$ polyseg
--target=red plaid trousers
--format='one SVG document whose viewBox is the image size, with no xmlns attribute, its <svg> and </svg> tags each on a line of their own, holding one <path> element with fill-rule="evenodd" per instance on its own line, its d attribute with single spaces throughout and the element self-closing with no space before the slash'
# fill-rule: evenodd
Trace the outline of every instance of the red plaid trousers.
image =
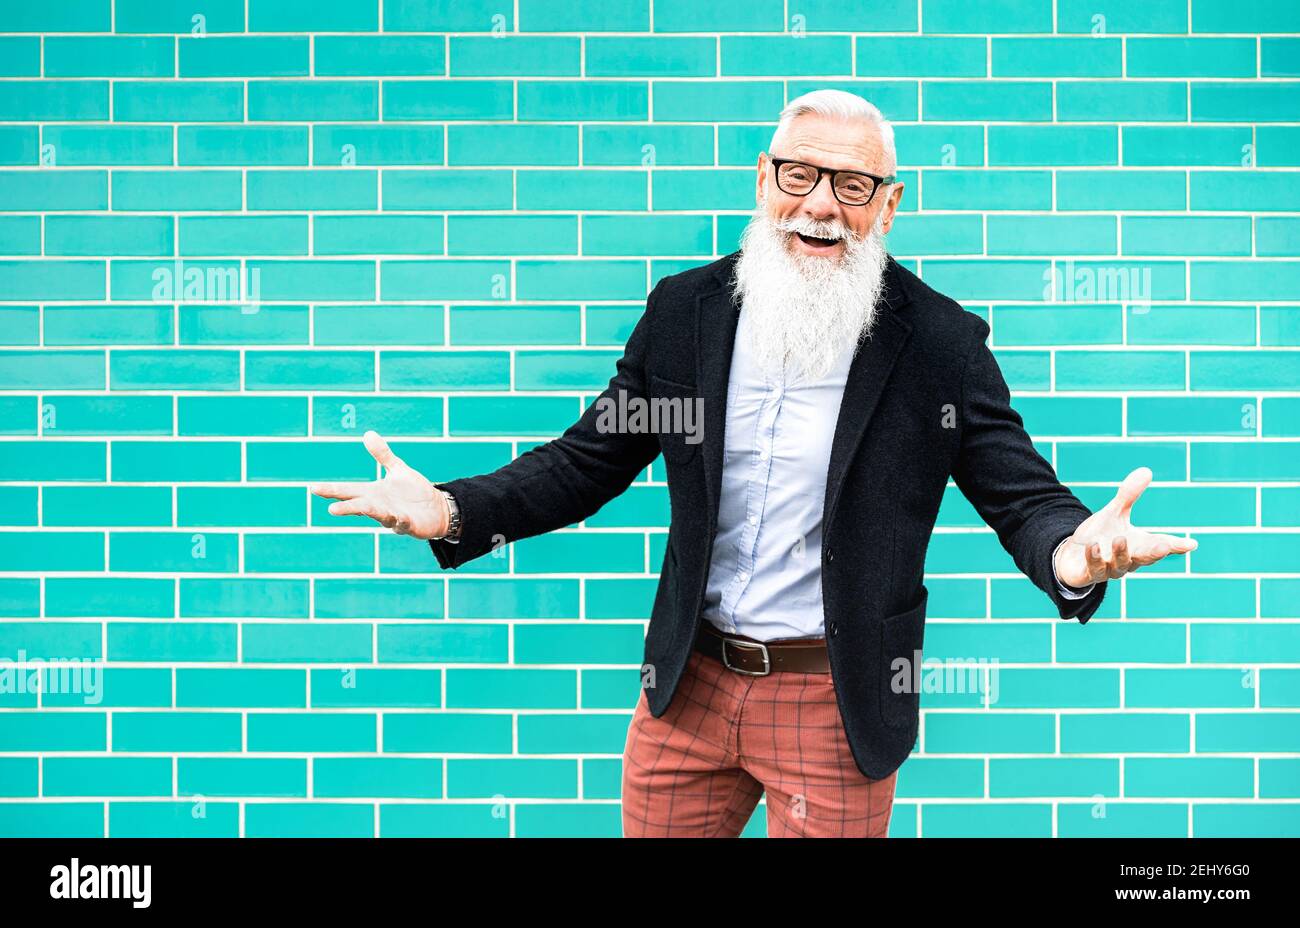
<svg viewBox="0 0 1300 928">
<path fill-rule="evenodd" d="M 891 816 L 897 771 L 882 779 L 870 780 L 856 767 L 844 730 L 830 673 L 773 672 L 765 676 L 747 676 L 727 669 L 715 659 L 693 650 L 668 710 L 658 719 L 651 715 L 643 689 L 629 728 L 624 752 L 622 783 L 622 818 L 625 837 L 738 837 L 763 793 L 767 793 L 767 833 L 771 837 L 886 837 Z"/>
</svg>

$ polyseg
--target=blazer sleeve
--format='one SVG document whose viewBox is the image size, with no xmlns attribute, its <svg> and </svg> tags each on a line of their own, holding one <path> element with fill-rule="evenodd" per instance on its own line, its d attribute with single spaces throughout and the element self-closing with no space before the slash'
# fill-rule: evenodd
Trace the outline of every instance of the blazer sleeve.
<svg viewBox="0 0 1300 928">
<path fill-rule="evenodd" d="M 1076 618 L 1084 625 L 1098 608 L 1105 594 L 1106 582 L 1098 582 L 1081 598 L 1066 598 L 1060 591 L 1053 563 L 1055 550 L 1091 513 L 1070 490 L 1060 483 L 1050 463 L 1039 454 L 1023 427 L 1023 420 L 1010 404 L 1010 390 L 986 341 L 990 328 L 981 318 L 971 315 L 978 325 L 963 370 L 960 448 L 953 476 L 957 486 L 991 527 L 1020 570 L 1053 601 L 1062 619 Z"/>
<path fill-rule="evenodd" d="M 626 392 L 622 402 L 646 395 L 646 362 L 651 320 L 661 283 L 650 292 L 646 310 L 635 326 L 605 390 L 561 436 L 528 451 L 493 472 L 436 483 L 455 496 L 461 512 L 461 534 L 457 543 L 435 538 L 429 544 L 443 569 L 454 569 L 505 544 L 577 523 L 598 511 L 606 503 L 623 492 L 661 451 L 654 432 L 612 431 L 598 428 L 602 397 L 618 404 L 620 391 Z"/>
</svg>

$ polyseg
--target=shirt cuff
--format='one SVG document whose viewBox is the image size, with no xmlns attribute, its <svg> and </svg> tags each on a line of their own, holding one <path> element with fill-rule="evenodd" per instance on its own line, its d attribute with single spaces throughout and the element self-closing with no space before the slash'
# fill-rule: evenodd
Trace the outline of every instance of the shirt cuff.
<svg viewBox="0 0 1300 928">
<path fill-rule="evenodd" d="M 1095 581 L 1091 583 L 1085 588 L 1075 588 L 1065 585 L 1060 579 L 1055 570 L 1056 556 L 1060 549 L 1069 539 L 1062 539 L 1054 551 L 1052 558 L 1053 570 L 1059 592 L 1064 598 L 1074 600 L 1081 599 L 1087 596 L 1096 585 Z"/>
</svg>

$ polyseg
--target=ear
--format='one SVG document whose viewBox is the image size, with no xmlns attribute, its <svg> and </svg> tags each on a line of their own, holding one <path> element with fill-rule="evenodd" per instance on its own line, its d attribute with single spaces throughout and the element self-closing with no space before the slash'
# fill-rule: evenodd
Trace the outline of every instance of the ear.
<svg viewBox="0 0 1300 928">
<path fill-rule="evenodd" d="M 770 163 L 767 159 L 767 153 L 761 151 L 758 156 L 757 167 L 755 195 L 755 207 L 759 206 L 762 202 L 769 173 L 768 168 Z"/>
<path fill-rule="evenodd" d="M 901 182 L 891 185 L 889 195 L 883 207 L 884 215 L 882 222 L 882 231 L 885 235 L 890 231 L 897 210 L 902 198 L 905 185 Z"/>
</svg>

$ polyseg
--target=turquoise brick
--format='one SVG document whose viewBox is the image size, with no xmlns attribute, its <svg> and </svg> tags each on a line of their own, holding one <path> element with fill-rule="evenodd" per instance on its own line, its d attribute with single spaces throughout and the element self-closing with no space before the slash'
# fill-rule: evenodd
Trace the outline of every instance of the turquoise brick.
<svg viewBox="0 0 1300 928">
<path fill-rule="evenodd" d="M 507 754 L 512 752 L 511 717 L 507 714 L 469 713 L 399 713 L 391 712 L 384 715 L 385 752 L 399 753 L 422 752 L 486 753 Z"/>
<path fill-rule="evenodd" d="M 1262 498 L 1261 524 L 1267 526 L 1300 526 L 1300 493 L 1294 488 L 1264 488 L 1261 492 Z M 1272 599 L 1271 591 L 1282 587 L 1270 586 L 1269 580 L 1262 583 L 1263 600 L 1267 601 Z M 1273 432 L 1271 428 L 1266 427 L 1265 432 Z M 1290 429 L 1293 434 L 1300 430 Z M 1266 610 L 1262 602 L 1261 611 Z"/>
<path fill-rule="evenodd" d="M 248 459 L 247 480 L 362 480 L 375 479 L 377 475 L 373 460 L 360 445 L 325 444 L 318 442 L 292 442 L 279 441 L 267 443 L 249 442 L 247 453 Z"/>
<path fill-rule="evenodd" d="M 634 165 L 647 166 L 651 160 L 657 165 L 698 165 L 714 163 L 714 134 L 709 126 L 658 126 L 592 125 L 582 126 L 582 165 Z M 723 149 L 723 127 L 719 127 L 719 148 Z M 728 162 L 720 150 L 719 159 Z M 745 155 L 745 163 L 749 163 L 749 156 Z"/>
<path fill-rule="evenodd" d="M 443 760 L 419 758 L 319 758 L 313 761 L 313 794 L 318 797 L 337 798 L 358 798 L 375 796 L 425 799 L 442 797 Z"/>
<path fill-rule="evenodd" d="M 248 121 L 292 122 L 320 120 L 375 120 L 379 114 L 379 84 L 373 81 L 248 81 Z"/>
<path fill-rule="evenodd" d="M 940 215 L 909 215 L 895 225 L 890 234 L 890 252 L 895 255 L 963 254 L 978 255 L 984 253 L 984 229 L 982 217 L 975 215 Z"/>
<path fill-rule="evenodd" d="M 1258 408 L 1253 398 L 1245 397 L 1131 397 L 1127 399 L 1128 413 L 1128 434 L 1135 436 L 1158 435 L 1219 435 L 1254 436 L 1257 432 Z"/>
<path fill-rule="evenodd" d="M 52 487 L 43 489 L 42 504 L 43 525 L 52 526 L 170 526 L 172 519 L 171 491 L 168 487 Z"/>
<path fill-rule="evenodd" d="M 172 435 L 172 398 L 168 396 L 61 396 L 44 396 L 41 412 L 44 435 Z"/>
<path fill-rule="evenodd" d="M 1190 265 L 1191 281 L 1191 298 L 1199 300 L 1238 300 L 1247 298 L 1242 294 L 1250 292 L 1248 299 L 1287 300 L 1300 298 L 1300 261 L 1232 262 L 1192 261 Z"/>
<path fill-rule="evenodd" d="M 577 705 L 577 674 L 569 670 L 462 670 L 452 669 L 447 672 L 447 695 L 449 708 L 487 709 L 499 708 L 556 709 L 574 709 Z M 521 753 L 548 753 L 534 748 L 524 748 L 521 741 Z M 626 735 L 626 724 L 622 730 Z"/>
<path fill-rule="evenodd" d="M 1190 174 L 1190 202 L 1192 210 L 1246 210 L 1259 211 L 1292 210 L 1300 199 L 1300 174 L 1293 172 L 1225 172 L 1197 171 Z M 1222 188 L 1229 183 L 1235 188 L 1230 195 Z"/>
<path fill-rule="evenodd" d="M 1119 77 L 1123 69 L 1123 44 L 1120 39 L 1094 38 L 1008 38 L 994 37 L 990 39 L 992 77 Z"/>
<path fill-rule="evenodd" d="M 1061 33 L 1093 33 L 1100 25 L 1107 34 L 1130 33 L 1186 33 L 1188 29 L 1188 4 L 1182 0 L 1149 0 L 1139 6 L 1111 0 L 1057 0 L 1057 31 Z"/>
<path fill-rule="evenodd" d="M 112 796 L 119 797 L 172 796 L 172 764 L 170 758 L 138 757 L 76 757 L 72 758 L 48 758 L 43 766 L 43 796 L 52 797 Z"/>
<path fill-rule="evenodd" d="M 0 261 L 0 291 L 12 300 L 104 300 L 104 261 L 57 261 Z"/>
<path fill-rule="evenodd" d="M 242 84 L 235 82 L 197 81 L 181 82 L 134 81 L 121 83 L 114 89 L 113 104 L 113 117 L 115 121 L 134 122 L 176 122 L 193 121 L 216 122 L 238 122 L 244 120 L 244 89 Z"/>
<path fill-rule="evenodd" d="M 384 210 L 439 209 L 492 209 L 511 208 L 513 197 L 513 184 L 510 170 L 487 171 L 449 169 L 445 171 L 433 172 L 416 170 L 404 171 L 384 171 L 383 176 L 383 206 Z M 522 193 L 527 178 L 537 172 L 520 172 L 519 185 Z M 520 208 L 539 208 L 535 205 L 525 206 L 521 195 Z"/>
<path fill-rule="evenodd" d="M 102 626 L 98 623 L 52 622 L 41 621 L 37 622 L 7 622 L 0 626 L 0 652 L 9 660 L 22 660 L 24 655 L 29 657 L 99 659 L 102 655 L 100 648 Z M 20 583 L 25 587 L 23 592 L 11 589 L 5 590 L 7 615 L 24 613 L 34 616 L 39 610 L 39 580 L 8 580 L 7 587 Z M 78 704 L 84 704 L 84 694 L 68 693 L 68 697 L 76 700 Z M 57 694 L 47 693 L 50 698 Z"/>
<path fill-rule="evenodd" d="M 241 742 L 241 716 L 237 713 L 171 712 L 161 713 L 115 713 L 113 729 L 114 751 L 148 752 L 179 751 L 196 752 L 239 751 Z"/>
<path fill-rule="evenodd" d="M 1293 37 L 1285 38 L 1261 38 L 1260 43 L 1260 75 L 1266 77 L 1291 77 L 1300 76 L 1300 67 L 1297 63 L 1297 51 L 1300 46 L 1300 41 Z"/>
<path fill-rule="evenodd" d="M 0 490 L 0 503 L 4 504 L 4 517 L 0 524 L 9 525 L 35 526 L 38 522 L 38 514 L 37 487 L 5 487 Z M 21 580 L 17 585 L 0 583 L 0 616 L 4 615 L 10 592 L 21 587 Z"/>
<path fill-rule="evenodd" d="M 107 448 L 103 442 L 60 441 L 56 442 L 6 442 L 4 446 L 9 459 L 0 461 L 0 477 L 6 480 L 77 481 L 103 481 L 106 473 L 105 457 Z"/>
<path fill-rule="evenodd" d="M 372 626 L 359 624 L 333 624 L 323 627 L 303 627 L 302 623 L 283 624 L 258 623 L 245 629 L 243 639 L 243 660 L 252 663 L 274 663 L 297 662 L 354 664 L 358 662 L 369 663 L 373 659 L 371 646 Z"/>
<path fill-rule="evenodd" d="M 44 80 L 32 82 L 26 81 L 7 82 L 4 95 L 0 99 L 0 119 L 12 122 L 41 122 L 63 120 L 80 120 L 107 121 L 109 117 L 108 81 L 80 80 Z"/>
<path fill-rule="evenodd" d="M 171 165 L 173 158 L 172 128 L 168 127 L 131 127 L 125 126 L 97 127 L 72 125 L 68 126 L 46 126 L 43 132 L 43 145 L 52 146 L 54 156 L 62 165 Z"/>
<path fill-rule="evenodd" d="M 1255 217 L 1255 243 L 1256 253 L 1261 256 L 1278 257 L 1293 257 L 1300 256 L 1300 220 L 1289 217 Z"/>
<path fill-rule="evenodd" d="M 384 435 L 442 435 L 442 399 L 413 396 L 398 399 L 367 396 L 316 396 L 312 401 L 312 435 L 350 435 L 355 438 L 371 428 Z"/>
<path fill-rule="evenodd" d="M 997 346 L 1042 345 L 1116 344 L 1121 341 L 1122 320 L 1118 306 L 1084 306 L 1061 308 L 1057 306 L 994 306 L 992 313 L 993 341 Z"/>
<path fill-rule="evenodd" d="M 928 80 L 922 83 L 922 117 L 928 121 L 959 121 L 982 120 L 1011 121 L 1051 121 L 1053 116 L 1052 83 L 1044 81 L 990 81 L 986 82 Z M 1062 83 L 1060 87 L 1062 94 L 1073 83 Z"/>
<path fill-rule="evenodd" d="M 509 298 L 509 263 L 502 261 L 449 261 L 434 262 L 414 261 L 380 261 L 380 295 L 383 300 L 493 299 Z M 530 293 L 526 298 L 536 298 Z"/>
<path fill-rule="evenodd" d="M 995 126 L 989 126 L 989 164 L 997 166 L 1058 166 L 1113 165 L 1118 163 L 1117 131 L 1115 127 L 1101 126 L 1060 127 L 1034 126 Z"/>
<path fill-rule="evenodd" d="M 1127 43 L 1127 76 L 1142 78 L 1165 77 L 1256 77 L 1256 40 L 1252 38 L 1128 38 Z"/>
<path fill-rule="evenodd" d="M 204 806 L 205 818 L 195 819 L 193 802 L 124 802 L 109 804 L 109 821 L 108 836 L 115 838 L 231 838 L 239 837 L 239 808 L 237 803 L 208 803 Z"/>
<path fill-rule="evenodd" d="M 1182 82 L 1146 81 L 1131 82 L 1117 81 L 1089 81 L 1084 80 L 1059 83 L 1056 107 L 1056 118 L 1062 122 L 1081 121 L 1091 122 L 1100 119 L 1120 121 L 1182 122 L 1187 120 L 1187 86 Z"/>
<path fill-rule="evenodd" d="M 694 254 L 708 257 L 712 252 L 712 223 L 708 216 L 629 216 L 591 215 L 583 218 L 583 253 L 591 255 L 626 256 L 642 254 Z"/>
<path fill-rule="evenodd" d="M 445 82 L 384 81 L 382 91 L 384 120 L 476 119 L 497 120 L 509 120 L 514 118 L 514 83 L 507 80 L 457 80 Z"/>
<path fill-rule="evenodd" d="M 308 126 L 182 126 L 177 127 L 177 144 L 178 164 L 204 166 L 240 166 L 305 165 L 308 160 Z"/>
<path fill-rule="evenodd" d="M 314 310 L 314 329 L 315 343 L 319 345 L 394 344 L 443 344 L 443 308 L 439 306 L 399 305 L 316 306 Z"/>
<path fill-rule="evenodd" d="M 306 675 L 302 670 L 190 668 L 181 668 L 176 673 L 176 706 L 181 707 L 208 708 L 303 708 L 306 704 Z"/>
<path fill-rule="evenodd" d="M 0 65 L 0 76 L 11 77 L 39 77 L 41 72 L 41 37 L 19 37 L 11 36 L 0 38 L 0 54 L 4 63 Z"/>
<path fill-rule="evenodd" d="M 180 580 L 180 615 L 189 618 L 239 618 L 244 617 L 307 618 L 309 592 L 306 580 L 239 578 L 214 579 L 194 578 Z"/>
<path fill-rule="evenodd" d="M 496 805 L 469 803 L 405 803 L 394 805 L 380 804 L 380 837 L 508 837 L 510 824 L 506 817 L 494 815 Z"/>
<path fill-rule="evenodd" d="M 578 160 L 578 128 L 574 126 L 516 125 L 472 126 L 454 126 L 449 129 L 447 144 L 447 162 L 452 165 L 482 164 L 575 165 Z"/>
<path fill-rule="evenodd" d="M 1122 126 L 1121 131 L 1125 165 L 1144 166 L 1240 166 L 1247 150 L 1252 144 L 1252 131 L 1248 126 L 1201 126 L 1191 127 L 1169 126 Z"/>
<path fill-rule="evenodd" d="M 436 708 L 441 706 L 441 688 L 442 672 L 438 670 L 389 668 L 377 669 L 340 668 L 311 670 L 310 677 L 312 707 L 320 708 L 386 707 L 390 708 L 411 707 Z M 386 716 L 386 750 L 394 750 L 394 736 L 399 734 L 400 724 L 396 730 L 389 723 L 394 719 L 410 718 L 408 716 Z M 431 718 L 426 712 L 420 717 Z"/>
<path fill-rule="evenodd" d="M 1245 580 L 1169 577 L 1134 579 L 1127 584 L 1126 608 L 1129 618 L 1254 618 L 1256 613 L 1254 579 Z"/>
<path fill-rule="evenodd" d="M 857 73 L 885 77 L 987 77 L 986 44 L 985 38 L 934 36 L 856 36 Z M 853 25 L 854 30 L 861 28 L 861 23 Z"/>
<path fill-rule="evenodd" d="M 182 796 L 199 795 L 212 797 L 243 796 L 272 797 L 305 797 L 307 789 L 307 760 L 303 758 L 190 757 L 177 760 L 177 791 Z"/>
<path fill-rule="evenodd" d="M 536 76 L 578 76 L 581 72 L 581 41 L 578 37 L 556 36 L 515 36 L 496 34 L 489 37 L 471 36 L 453 36 L 449 37 L 450 53 L 449 74 L 454 77 Z"/>
<path fill-rule="evenodd" d="M 565 714 L 559 715 L 529 714 L 520 718 L 519 742 L 521 751 L 528 754 L 621 753 L 626 742 L 628 717 L 608 714 Z"/>
<path fill-rule="evenodd" d="M 955 0 L 922 0 L 923 30 L 928 33 L 1046 33 L 1052 31 L 1052 3 L 1045 0 L 994 0 L 974 6 Z"/>
<path fill-rule="evenodd" d="M 1267 437 L 1296 437 L 1300 435 L 1300 398 L 1294 397 L 1266 398 L 1264 404 L 1265 424 L 1261 434 Z"/>
<path fill-rule="evenodd" d="M 0 165 L 15 165 L 32 166 L 38 164 L 39 140 L 39 126 L 8 125 L 10 126 L 0 126 Z M 5 181 L 6 175 L 0 174 L 0 181 Z"/>
<path fill-rule="evenodd" d="M 315 614 L 317 618 L 335 619 L 370 618 L 437 619 L 443 616 L 443 584 L 399 579 L 323 579 L 315 581 Z"/>
<path fill-rule="evenodd" d="M 518 307 L 462 306 L 451 306 L 450 328 L 451 342 L 456 345 L 551 344 L 577 344 L 581 333 L 580 307 L 573 305 L 531 305 Z"/>
<path fill-rule="evenodd" d="M 378 4 L 373 0 L 248 0 L 248 31 L 267 32 L 296 32 L 300 31 L 323 32 L 372 31 L 378 29 Z"/>
<path fill-rule="evenodd" d="M 240 306 L 220 305 L 178 306 L 179 324 L 179 341 L 183 345 L 307 344 L 309 337 L 309 313 L 307 305 L 287 305 L 267 306 L 251 303 Z"/>
<path fill-rule="evenodd" d="M 645 210 L 648 204 L 644 174 L 639 172 L 590 170 L 572 171 L 536 169 L 518 172 L 517 191 L 519 209 L 531 210 L 580 209 L 623 210 Z M 687 172 L 673 171 L 670 178 L 663 174 L 655 175 L 656 202 L 660 208 L 677 208 L 676 202 L 686 203 L 696 193 L 696 189 L 682 190 L 680 196 L 673 197 L 667 183 L 693 180 L 679 176 Z M 661 203 L 661 191 L 669 196 L 669 203 Z M 697 201 L 692 208 L 701 208 Z M 386 199 L 385 208 L 391 206 Z"/>
<path fill-rule="evenodd" d="M 1008 758 L 994 758 L 989 761 L 989 794 L 991 798 L 1036 797 L 1045 795 L 1087 797 L 1119 795 L 1119 760 L 1108 758 L 1045 757 L 1016 759 Z"/>
<path fill-rule="evenodd" d="M 720 72 L 721 76 L 822 75 L 846 75 L 852 72 L 852 48 L 848 36 L 819 36 L 803 34 L 794 36 L 723 36 L 720 40 Z"/>
<path fill-rule="evenodd" d="M 238 536 L 232 534 L 147 532 L 148 533 L 111 532 L 109 536 L 110 555 L 109 569 L 114 571 L 153 572 L 175 571 L 184 572 L 224 572 L 238 569 Z"/>
<path fill-rule="evenodd" d="M 179 219 L 179 254 L 186 256 L 233 255 L 304 255 L 308 253 L 308 218 L 304 216 L 262 216 L 246 217 L 224 216 L 186 216 Z"/>
<path fill-rule="evenodd" d="M 1255 389 L 1292 391 L 1300 389 L 1300 355 L 1294 352 L 1273 350 L 1265 351 L 1255 352 L 1203 351 L 1192 352 L 1190 356 L 1190 389 L 1195 390 Z"/>
<path fill-rule="evenodd" d="M 368 572 L 374 569 L 373 539 L 369 535 L 357 534 L 314 535 L 300 534 L 259 534 L 247 534 L 244 539 L 244 570 L 249 573 L 284 572 Z"/>
<path fill-rule="evenodd" d="M 1080 255 L 1108 255 L 1117 253 L 1117 225 L 1114 217 L 1106 216 L 995 215 L 987 216 L 988 254 L 1014 256 L 1075 254 Z"/>
<path fill-rule="evenodd" d="M 378 207 L 377 172 L 368 170 L 355 171 L 343 170 L 313 169 L 300 171 L 249 171 L 247 180 L 248 194 L 248 209 L 253 210 L 292 210 L 315 209 L 340 210 L 374 210 Z"/>
<path fill-rule="evenodd" d="M 1127 308 L 1128 340 L 1130 344 L 1145 344 L 1234 345 L 1249 346 L 1255 343 L 1255 316 L 1254 307 L 1223 305 L 1188 305 L 1184 306 L 1131 306 Z"/>
<path fill-rule="evenodd" d="M 274 300 L 372 300 L 375 296 L 374 263 L 367 261 L 268 261 L 248 261 L 248 271 L 261 273 L 261 299 Z"/>
<path fill-rule="evenodd" d="M 45 254 L 67 256 L 92 256 L 105 254 L 158 256 L 172 254 L 173 222 L 168 217 L 96 216 L 52 216 L 47 219 L 45 233 Z"/>
<path fill-rule="evenodd" d="M 1187 194 L 1185 177 L 1180 172 L 1134 171 L 1093 172 L 1089 171 L 1061 171 L 1057 176 L 1057 197 L 1056 208 L 1060 210 L 1108 210 L 1121 209 L 1164 210 L 1184 208 Z"/>
<path fill-rule="evenodd" d="M 374 387 L 374 355 L 368 352 L 326 351 L 250 351 L 245 354 L 245 390 L 306 390 L 329 389 L 362 390 Z"/>
<path fill-rule="evenodd" d="M 239 388 L 239 354 L 232 351 L 174 350 L 150 350 L 112 351 L 109 363 L 111 389 L 119 390 L 187 389 L 192 390 L 233 390 Z"/>
<path fill-rule="evenodd" d="M 1187 480 L 1187 446 L 1182 443 L 1126 442 L 1122 443 L 1061 443 L 1057 445 L 1056 466 L 1059 478 L 1066 481 L 1117 481 L 1134 468 L 1144 465 L 1152 469 L 1155 480 Z"/>
<path fill-rule="evenodd" d="M 49 37 L 44 42 L 44 73 L 46 77 L 174 77 L 175 43 L 173 38 L 151 37 L 115 36 L 111 37 Z"/>
<path fill-rule="evenodd" d="M 1297 141 L 1300 137 L 1300 126 L 1257 126 L 1254 131 L 1259 144 L 1258 164 L 1262 166 L 1300 166 L 1300 155 L 1296 146 Z"/>
<path fill-rule="evenodd" d="M 307 397 L 205 396 L 183 396 L 177 398 L 178 419 L 177 434 L 181 436 L 230 436 L 247 434 L 296 436 L 307 435 Z"/>
<path fill-rule="evenodd" d="M 184 172 L 146 171 L 114 172 L 112 180 L 113 209 L 127 211 L 235 210 L 241 209 L 242 191 L 242 178 L 236 171 L 188 171 Z"/>
<path fill-rule="evenodd" d="M 1122 221 L 1123 252 L 1128 255 L 1230 255 L 1249 256 L 1252 248 L 1251 223 L 1249 217 L 1166 217 L 1124 216 Z"/>
<path fill-rule="evenodd" d="M 1052 196 L 1052 177 L 1048 171 L 935 170 L 924 172 L 925 191 L 923 204 L 926 209 L 943 210 L 1035 210 L 1050 209 Z"/>
<path fill-rule="evenodd" d="M 1300 104 L 1300 89 L 1293 82 L 1249 83 L 1238 81 L 1229 83 L 1197 82 L 1192 84 L 1191 97 L 1191 121 L 1196 122 L 1291 122 Z"/>
<path fill-rule="evenodd" d="M 451 758 L 447 762 L 447 798 L 488 798 L 499 795 L 507 795 L 520 798 L 577 798 L 577 761 L 570 759 L 505 758 L 484 760 Z"/>
<path fill-rule="evenodd" d="M 593 31 L 641 32 L 649 30 L 649 3 L 644 0 L 576 0 L 561 5 L 545 0 L 519 0 L 519 31 L 530 32 Z"/>
<path fill-rule="evenodd" d="M 183 526 L 301 526 L 305 524 L 305 493 L 297 488 L 259 487 L 179 487 L 176 492 L 177 524 Z"/>
<path fill-rule="evenodd" d="M 518 116 L 519 120 L 567 121 L 583 119 L 602 120 L 645 120 L 649 118 L 649 88 L 647 84 L 624 81 L 601 81 L 593 79 L 559 81 L 519 81 L 518 86 Z"/>
<path fill-rule="evenodd" d="M 446 71 L 445 39 L 440 36 L 335 36 L 324 35 L 315 37 L 315 73 L 320 76 L 442 76 Z"/>
<path fill-rule="evenodd" d="M 1097 803 L 1090 802 L 1074 805 L 1063 803 L 1059 804 L 1057 832 L 1058 837 L 1167 838 L 1184 838 L 1189 836 L 1187 803 L 1142 803 L 1126 801 L 1105 806 L 1106 817 L 1099 816 Z"/>
<path fill-rule="evenodd" d="M 240 449 L 238 443 L 141 441 L 114 441 L 112 451 L 113 468 L 112 479 L 124 482 L 148 482 L 166 480 L 190 482 L 213 481 L 236 481 L 240 479 Z"/>
<path fill-rule="evenodd" d="M 528 435 L 548 437 L 560 434 L 581 414 L 578 405 L 572 398 L 552 397 L 451 397 L 449 401 L 448 433 L 452 435 Z"/>
<path fill-rule="evenodd" d="M 174 583 L 170 580 L 111 578 L 70 578 L 47 581 L 45 613 L 49 617 L 123 617 L 174 618 Z"/>
<path fill-rule="evenodd" d="M 515 255 L 531 253 L 573 255 L 578 253 L 578 224 L 577 217 L 546 216 L 454 216 L 449 218 L 447 227 L 448 253 L 452 255 Z"/>
<path fill-rule="evenodd" d="M 313 127 L 313 164 L 321 166 L 377 165 L 444 164 L 443 128 L 439 126 L 363 125 L 335 125 L 321 124 Z"/>
<path fill-rule="evenodd" d="M 457 580 L 449 586 L 449 615 L 454 618 L 497 619 L 516 617 L 521 615 L 532 618 L 573 618 L 579 615 L 579 588 L 576 580 L 522 580 L 510 579 Z"/>
<path fill-rule="evenodd" d="M 81 210 L 102 210 L 108 207 L 108 175 L 105 171 L 63 170 L 47 170 L 38 172 L 0 171 L 0 201 L 11 211 L 27 210 L 48 211 Z"/>
<path fill-rule="evenodd" d="M 1055 738 L 1055 718 L 1049 714 L 1036 714 L 952 713 L 928 715 L 926 727 L 926 750 L 930 754 L 983 752 L 994 753 L 1053 753 Z"/>
<path fill-rule="evenodd" d="M 200 38 L 182 38 L 176 41 L 179 60 L 179 76 L 183 78 L 240 77 L 282 77 L 305 76 L 310 72 L 310 40 L 306 37 L 251 36 L 221 37 L 204 36 Z"/>
<path fill-rule="evenodd" d="M 715 81 L 705 84 L 695 82 L 666 80 L 653 83 L 654 112 L 656 120 L 671 121 L 697 121 L 730 122 L 772 119 L 783 104 L 780 82 L 766 81 Z"/>
<path fill-rule="evenodd" d="M 443 254 L 443 223 L 440 217 L 404 216 L 317 216 L 313 226 L 313 241 L 315 252 L 322 255 L 370 254 Z"/>
<path fill-rule="evenodd" d="M 1295 457 L 1297 448 L 1294 443 L 1272 443 L 1261 445 L 1226 444 L 1205 442 L 1191 444 L 1191 479 L 1199 481 L 1237 481 L 1244 480 L 1287 481 L 1298 479 L 1295 475 L 1300 472 Z"/>
<path fill-rule="evenodd" d="M 714 77 L 717 66 L 717 43 L 712 37 L 682 37 L 660 36 L 620 37 L 592 36 L 585 40 L 584 74 L 591 77 Z"/>
<path fill-rule="evenodd" d="M 101 838 L 105 836 L 104 825 L 104 804 L 100 802 L 77 803 L 71 802 L 40 804 L 23 802 L 0 804 L 0 834 L 9 837 L 20 837 Z"/>
<path fill-rule="evenodd" d="M 408 624 L 398 625 L 379 625 L 378 630 L 378 660 L 386 662 L 414 663 L 419 662 L 454 663 L 504 663 L 507 659 L 509 629 L 500 625 L 457 623 L 453 626 L 426 624 L 418 626 Z"/>
<path fill-rule="evenodd" d="M 196 25 L 193 18 L 197 14 L 190 0 L 115 0 L 114 29 L 120 33 L 190 33 Z M 243 0 L 207 0 L 202 11 L 203 28 L 209 33 L 243 32 L 245 24 Z"/>
<path fill-rule="evenodd" d="M 73 751 L 102 751 L 106 749 L 106 714 L 101 712 L 85 713 L 17 712 L 0 715 L 0 736 L 9 751 L 39 752 Z"/>
<path fill-rule="evenodd" d="M 0 30 L 7 32 L 106 32 L 110 30 L 112 19 L 112 0 L 53 0 L 38 7 L 13 6 L 0 13 Z"/>
<path fill-rule="evenodd" d="M 40 254 L 42 245 L 41 231 L 42 221 L 40 216 L 9 216 L 0 218 L 0 249 L 7 255 L 35 256 Z"/>
<path fill-rule="evenodd" d="M 979 260 L 953 261 L 935 259 L 926 261 L 923 278 L 928 284 L 957 299 L 1039 300 L 1043 298 L 1044 282 L 1050 272 L 1049 261 L 983 261 Z"/>
</svg>

